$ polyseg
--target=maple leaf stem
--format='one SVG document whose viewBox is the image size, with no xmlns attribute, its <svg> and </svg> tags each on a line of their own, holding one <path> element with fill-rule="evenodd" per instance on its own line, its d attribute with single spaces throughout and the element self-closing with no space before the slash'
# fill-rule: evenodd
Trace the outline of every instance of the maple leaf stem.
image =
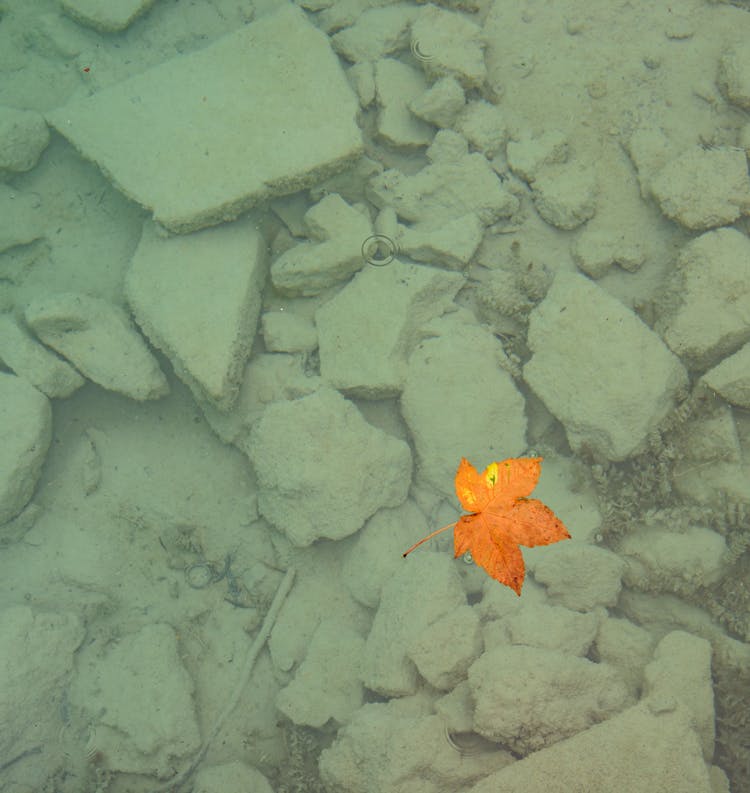
<svg viewBox="0 0 750 793">
<path fill-rule="evenodd" d="M 420 546 L 426 542 L 442 532 L 455 527 L 456 523 L 454 522 L 438 529 L 432 532 L 423 538 L 413 545 L 406 551 L 402 555 L 403 559 L 404 558 L 413 551 Z"/>
</svg>

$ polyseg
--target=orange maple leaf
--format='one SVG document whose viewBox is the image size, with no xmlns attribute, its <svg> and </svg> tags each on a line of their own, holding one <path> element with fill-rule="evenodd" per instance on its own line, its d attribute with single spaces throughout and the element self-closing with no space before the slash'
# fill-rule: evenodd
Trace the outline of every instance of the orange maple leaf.
<svg viewBox="0 0 750 793">
<path fill-rule="evenodd" d="M 539 500 L 528 498 L 538 482 L 543 457 L 532 458 L 512 458 L 492 463 L 480 474 L 469 461 L 462 457 L 455 478 L 456 491 L 460 504 L 469 514 L 463 515 L 455 522 L 432 532 L 406 551 L 404 557 L 420 545 L 445 530 L 454 527 L 454 546 L 455 558 L 469 551 L 473 559 L 492 577 L 512 589 L 520 596 L 526 570 L 519 545 L 529 547 L 552 544 L 571 536 L 555 513 Z"/>
</svg>

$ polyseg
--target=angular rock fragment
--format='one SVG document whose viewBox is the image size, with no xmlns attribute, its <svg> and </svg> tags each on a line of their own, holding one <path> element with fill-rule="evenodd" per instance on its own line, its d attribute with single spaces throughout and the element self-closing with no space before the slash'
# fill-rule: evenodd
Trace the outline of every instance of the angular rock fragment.
<svg viewBox="0 0 750 793">
<path fill-rule="evenodd" d="M 275 288 L 283 294 L 309 296 L 318 294 L 327 288 L 345 280 L 363 266 L 362 245 L 372 233 L 371 221 L 364 214 L 348 204 L 338 194 L 330 194 L 306 212 L 304 219 L 305 227 L 312 239 L 294 246 L 277 257 L 271 264 L 271 279 Z"/>
<path fill-rule="evenodd" d="M 665 215 L 691 230 L 705 230 L 731 223 L 750 210 L 750 180 L 747 169 L 747 161 L 744 151 L 739 148 L 723 148 L 705 149 L 697 147 L 686 151 L 666 164 L 653 180 L 651 189 Z"/>
<path fill-rule="evenodd" d="M 48 399 L 27 382 L 13 375 L 0 372 L 0 525 L 19 514 L 32 496 L 51 440 L 52 424 L 52 413 Z"/>
<path fill-rule="evenodd" d="M 372 514 L 382 507 L 396 506 L 406 499 L 411 479 L 411 455 L 407 444 L 368 424 L 354 405 L 332 389 L 322 388 L 315 393 L 297 400 L 270 404 L 252 429 L 247 450 L 257 474 L 259 486 L 258 506 L 262 515 L 284 532 L 294 545 L 307 546 L 319 538 L 340 539 L 357 531 Z"/>
<path fill-rule="evenodd" d="M 0 106 L 0 174 L 4 171 L 15 173 L 28 171 L 35 165 L 49 142 L 50 137 L 48 128 L 42 116 L 36 112 L 4 106 Z"/>
<path fill-rule="evenodd" d="M 179 376 L 193 391 L 197 399 L 208 402 L 221 410 L 228 410 L 237 397 L 244 367 L 256 332 L 267 268 L 264 240 L 252 218 L 189 235 L 165 238 L 160 236 L 152 224 L 147 224 L 126 277 L 126 294 L 137 321 L 153 344 L 169 358 Z"/>
<path fill-rule="evenodd" d="M 545 298 L 531 313 L 528 341 L 534 354 L 523 370 L 525 379 L 551 412 L 560 420 L 574 449 L 586 448 L 610 460 L 622 460 L 641 448 L 649 433 L 668 413 L 687 381 L 685 369 L 657 335 L 620 302 L 583 276 L 559 272 Z"/>
<path fill-rule="evenodd" d="M 333 298 L 316 312 L 315 318 L 319 336 L 321 375 L 326 382 L 349 394 L 372 399 L 398 395 L 403 385 L 407 359 L 419 340 L 419 328 L 448 309 L 455 295 L 464 282 L 463 276 L 395 260 L 386 267 L 369 267 L 360 273 Z"/>
<path fill-rule="evenodd" d="M 692 369 L 702 369 L 717 364 L 721 359 L 737 350 L 750 339 L 750 239 L 732 227 L 706 233 L 688 242 L 679 253 L 671 289 L 672 293 L 667 310 L 656 326 L 670 348 Z"/>
<path fill-rule="evenodd" d="M 41 341 L 71 362 L 84 376 L 103 387 L 137 400 L 158 399 L 169 392 L 167 381 L 156 360 L 122 309 L 101 299 L 75 293 L 58 293 L 34 299 L 26 308 L 25 317 L 27 323 Z"/>
<path fill-rule="evenodd" d="M 74 368 L 34 339 L 9 315 L 0 315 L 0 362 L 51 398 L 63 398 L 69 396 L 84 384 L 84 380 Z"/>
</svg>

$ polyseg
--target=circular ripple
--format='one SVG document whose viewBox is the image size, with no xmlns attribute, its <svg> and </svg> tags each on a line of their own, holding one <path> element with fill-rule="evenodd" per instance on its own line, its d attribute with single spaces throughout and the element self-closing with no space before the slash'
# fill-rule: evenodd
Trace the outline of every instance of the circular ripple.
<svg viewBox="0 0 750 793">
<path fill-rule="evenodd" d="M 373 266 L 384 266 L 391 263 L 394 259 L 398 252 L 398 246 L 392 239 L 385 235 L 381 234 L 374 234 L 365 239 L 362 245 L 361 250 L 363 259 L 369 264 Z"/>
<path fill-rule="evenodd" d="M 418 60 L 425 62 L 432 60 L 434 56 L 424 51 L 418 39 L 413 38 L 410 44 L 410 48 L 413 56 Z"/>
</svg>

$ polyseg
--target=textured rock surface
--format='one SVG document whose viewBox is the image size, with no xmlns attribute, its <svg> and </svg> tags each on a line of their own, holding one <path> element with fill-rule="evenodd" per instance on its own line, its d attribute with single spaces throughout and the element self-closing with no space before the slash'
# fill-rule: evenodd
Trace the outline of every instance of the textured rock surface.
<svg viewBox="0 0 750 793">
<path fill-rule="evenodd" d="M 59 741 L 69 719 L 69 706 L 66 693 L 74 671 L 75 652 L 83 640 L 85 631 L 80 619 L 73 613 L 40 612 L 25 606 L 13 606 L 0 611 L 0 706 L 0 756 L 3 762 L 17 758 L 12 766 L 14 778 L 24 780 L 23 785 L 43 789 L 45 779 L 52 775 L 64 775 L 71 759 L 60 751 L 38 752 L 38 746 L 50 746 Z M 9 781 L 9 787 L 17 789 L 21 787 Z"/>
<path fill-rule="evenodd" d="M 69 396 L 84 384 L 84 379 L 72 366 L 58 357 L 34 339 L 9 315 L 0 315 L 0 361 L 13 371 L 51 398 Z"/>
<path fill-rule="evenodd" d="M 503 743 L 515 751 L 526 754 L 555 743 L 612 716 L 629 704 L 630 697 L 626 686 L 616 669 L 605 664 L 597 664 L 582 658 L 568 656 L 559 651 L 521 645 L 504 647 L 500 646 L 487 651 L 469 668 L 469 682 L 475 702 L 474 729 L 489 739 Z"/>
<path fill-rule="evenodd" d="M 705 760 L 710 763 L 714 752 L 715 728 L 715 715 L 711 668 L 712 649 L 709 641 L 683 631 L 673 631 L 663 638 L 656 647 L 653 660 L 645 669 L 644 682 L 644 697 L 654 711 L 684 708 L 692 717 L 693 724 L 701 741 Z"/>
<path fill-rule="evenodd" d="M 0 171 L 21 172 L 30 170 L 37 162 L 41 154 L 48 144 L 50 136 L 47 126 L 42 116 L 35 112 L 0 105 Z"/>
<path fill-rule="evenodd" d="M 423 341 L 409 359 L 401 405 L 402 413 L 412 435 L 420 464 L 420 476 L 449 497 L 453 497 L 453 481 L 458 463 L 463 455 L 482 468 L 493 460 L 520 455 L 526 448 L 524 402 L 509 373 L 502 368 L 505 356 L 500 342 L 483 327 L 453 321 L 450 317 L 432 326 L 442 335 Z"/>
<path fill-rule="evenodd" d="M 92 745 L 101 753 L 105 766 L 108 770 L 169 776 L 173 773 L 175 758 L 181 758 L 200 747 L 200 736 L 192 698 L 193 682 L 181 662 L 174 630 L 165 623 L 145 626 L 122 642 L 108 648 L 97 657 L 90 651 L 81 660 L 85 674 L 80 672 L 72 689 L 71 698 L 75 705 L 85 709 L 93 726 Z"/>
<path fill-rule="evenodd" d="M 401 696 L 416 692 L 418 685 L 417 668 L 408 655 L 410 643 L 417 632 L 465 604 L 466 600 L 456 566 L 450 555 L 426 551 L 411 556 L 400 570 L 384 585 L 381 600 L 365 648 L 364 682 L 369 689 L 388 696 Z"/>
<path fill-rule="evenodd" d="M 411 455 L 407 444 L 377 429 L 366 422 L 354 405 L 332 389 L 324 388 L 300 400 L 270 404 L 252 430 L 247 451 L 258 476 L 259 488 L 258 505 L 261 513 L 288 536 L 295 545 L 306 546 L 321 537 L 340 539 L 357 531 L 379 508 L 396 506 L 405 500 L 411 479 Z"/>
<path fill-rule="evenodd" d="M 0 525 L 17 515 L 31 498 L 49 447 L 52 431 L 52 413 L 49 400 L 26 381 L 7 373 L 0 373 Z"/>
<path fill-rule="evenodd" d="M 312 240 L 297 244 L 277 257 L 271 264 L 271 279 L 276 289 L 283 294 L 308 296 L 318 294 L 330 287 L 347 279 L 363 266 L 362 249 L 363 243 L 372 233 L 371 222 L 367 216 L 347 203 L 337 194 L 329 194 L 304 214 L 304 227 Z"/>
<path fill-rule="evenodd" d="M 167 381 L 159 366 L 158 362 L 134 327 L 125 311 L 101 299 L 75 293 L 58 293 L 33 300 L 26 308 L 25 317 L 27 323 L 39 339 L 69 360 L 84 376 L 103 387 L 137 400 L 157 399 L 166 395 L 169 390 Z"/>
<path fill-rule="evenodd" d="M 293 680 L 278 693 L 277 708 L 295 724 L 321 727 L 331 720 L 339 724 L 347 723 L 354 713 L 363 703 L 362 669 L 364 640 L 359 634 L 334 620 L 327 620 L 320 623 L 312 637 L 305 658 L 296 671 Z"/>
<path fill-rule="evenodd" d="M 151 223 L 146 225 L 126 278 L 126 294 L 137 321 L 151 341 L 167 355 L 179 375 L 191 388 L 199 400 L 208 402 L 222 410 L 228 409 L 236 399 L 244 367 L 256 331 L 267 270 L 264 241 L 253 219 L 242 220 L 182 237 L 160 237 Z"/>
<path fill-rule="evenodd" d="M 529 329 L 529 344 L 534 354 L 523 370 L 525 379 L 551 412 L 560 420 L 574 449 L 586 448 L 610 460 L 621 460 L 637 451 L 649 433 L 668 412 L 687 381 L 686 373 L 680 362 L 651 330 L 621 303 L 583 276 L 559 273 L 544 300 L 532 311 Z"/>
<path fill-rule="evenodd" d="M 418 791 L 422 793 L 446 793 L 457 790 L 466 790 L 468 785 L 513 761 L 510 753 L 492 748 L 484 751 L 463 754 L 451 748 L 447 741 L 444 718 L 432 714 L 425 701 L 416 697 L 387 704 L 368 704 L 358 711 L 351 723 L 342 730 L 333 745 L 322 752 L 320 762 L 321 776 L 329 793 L 368 793 L 376 791 Z"/>
<path fill-rule="evenodd" d="M 688 150 L 666 164 L 652 181 L 652 190 L 666 216 L 693 230 L 704 230 L 732 223 L 743 213 L 750 210 L 750 182 L 747 171 L 747 162 L 744 152 L 738 148 L 716 148 L 707 150 L 697 147 Z"/>
<path fill-rule="evenodd" d="M 565 741 L 533 754 L 488 777 L 470 789 L 470 793 L 516 793 L 520 790 L 530 793 L 570 793 L 575 790 L 590 793 L 606 793 L 613 790 L 626 790 L 630 793 L 673 793 L 678 790 L 693 793 L 713 793 L 707 768 L 700 755 L 699 741 L 686 715 L 678 713 L 652 714 L 644 705 L 630 709 Z"/>
<path fill-rule="evenodd" d="M 155 0 L 112 0 L 104 4 L 94 0 L 62 0 L 61 5 L 64 11 L 79 22 L 101 32 L 114 32 L 122 30 L 129 26 L 136 18 L 147 11 L 153 4 Z"/>
<path fill-rule="evenodd" d="M 690 368 L 701 369 L 717 364 L 723 357 L 734 352 L 750 339 L 750 239 L 732 227 L 706 233 L 688 242 L 680 252 L 673 283 L 675 305 L 657 325 L 667 344 Z"/>
<path fill-rule="evenodd" d="M 453 298 L 464 282 L 462 275 L 393 260 L 387 267 L 369 267 L 359 274 L 335 296 L 316 312 L 315 318 L 319 336 L 321 375 L 324 381 L 345 393 L 367 398 L 380 398 L 398 395 L 403 387 L 408 357 L 419 342 L 421 326 L 446 311 L 452 304 Z"/>
</svg>

